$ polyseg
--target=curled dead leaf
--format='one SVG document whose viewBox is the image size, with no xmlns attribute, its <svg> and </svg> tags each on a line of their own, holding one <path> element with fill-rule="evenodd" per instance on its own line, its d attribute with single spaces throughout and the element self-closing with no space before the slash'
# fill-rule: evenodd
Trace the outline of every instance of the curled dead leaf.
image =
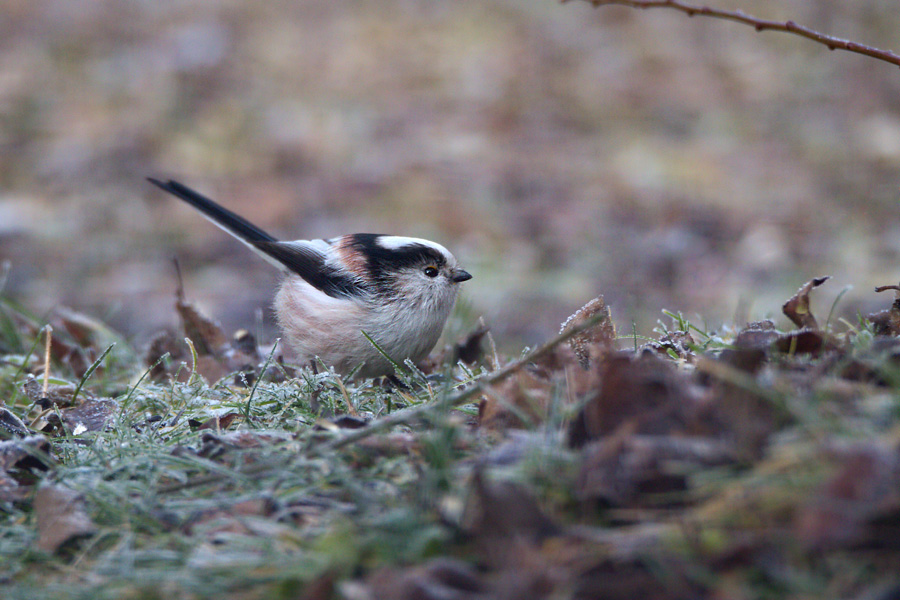
<svg viewBox="0 0 900 600">
<path fill-rule="evenodd" d="M 874 288 L 877 293 L 890 290 L 895 291 L 895 298 L 890 308 L 868 315 L 868 319 L 872 322 L 875 334 L 884 336 L 888 335 L 892 336 L 896 336 L 900 335 L 900 285 L 887 285 Z"/>
<path fill-rule="evenodd" d="M 775 325 L 771 320 L 765 320 L 747 324 L 739 333 L 734 340 L 734 347 L 742 349 L 751 349 L 766 350 L 770 348 L 780 334 Z"/>
<path fill-rule="evenodd" d="M 99 337 L 109 337 L 111 333 L 109 328 L 99 320 L 69 308 L 60 306 L 55 309 L 53 322 L 54 330 L 58 331 L 65 330 L 79 346 L 86 348 L 92 347 L 96 349 Z"/>
<path fill-rule="evenodd" d="M 818 330 L 818 324 L 811 310 L 810 301 L 810 294 L 812 290 L 826 282 L 831 276 L 825 276 L 811 279 L 799 289 L 797 293 L 793 296 L 783 305 L 782 309 L 785 315 L 800 328 L 804 328 L 814 330 Z"/>
<path fill-rule="evenodd" d="M 144 364 L 151 369 L 148 373 L 149 378 L 154 381 L 160 381 L 168 377 L 169 371 L 163 357 L 167 355 L 172 362 L 184 360 L 186 348 L 183 341 L 177 339 L 171 331 L 160 331 L 151 337 L 144 355 Z"/>
</svg>

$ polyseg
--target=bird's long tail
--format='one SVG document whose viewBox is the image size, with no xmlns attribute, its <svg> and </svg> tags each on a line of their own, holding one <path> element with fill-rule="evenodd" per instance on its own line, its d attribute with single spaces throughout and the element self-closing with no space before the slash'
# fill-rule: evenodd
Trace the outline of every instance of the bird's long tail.
<svg viewBox="0 0 900 600">
<path fill-rule="evenodd" d="M 197 209 L 214 224 L 244 243 L 252 250 L 268 262 L 283 271 L 297 270 L 286 259 L 285 254 L 293 254 L 289 251 L 290 245 L 281 243 L 275 238 L 245 219 L 192 189 L 174 180 L 164 182 L 148 176 L 147 180 L 160 188 L 183 200 Z"/>
<path fill-rule="evenodd" d="M 192 189 L 174 180 L 164 182 L 148 176 L 149 181 L 158 187 L 183 200 L 197 209 L 216 225 L 258 251 L 257 244 L 261 242 L 274 242 L 278 240 L 245 219 Z"/>
<path fill-rule="evenodd" d="M 326 266 L 326 256 L 322 249 L 331 243 L 325 240 L 281 242 L 248 221 L 181 183 L 171 180 L 165 182 L 152 178 L 147 178 L 151 183 L 192 205 L 217 226 L 240 240 L 268 262 L 283 271 L 297 274 L 309 283 L 330 296 L 339 297 L 361 293 L 353 277 L 336 271 L 333 267 Z"/>
</svg>

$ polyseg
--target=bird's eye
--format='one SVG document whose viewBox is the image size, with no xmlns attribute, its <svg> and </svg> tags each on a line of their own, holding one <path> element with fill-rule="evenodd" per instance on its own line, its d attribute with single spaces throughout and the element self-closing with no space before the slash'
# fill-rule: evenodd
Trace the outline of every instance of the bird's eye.
<svg viewBox="0 0 900 600">
<path fill-rule="evenodd" d="M 439 275 L 439 270 L 434 266 L 427 266 L 424 270 L 424 274 L 429 277 L 432 278 L 437 277 L 438 273 Z"/>
</svg>

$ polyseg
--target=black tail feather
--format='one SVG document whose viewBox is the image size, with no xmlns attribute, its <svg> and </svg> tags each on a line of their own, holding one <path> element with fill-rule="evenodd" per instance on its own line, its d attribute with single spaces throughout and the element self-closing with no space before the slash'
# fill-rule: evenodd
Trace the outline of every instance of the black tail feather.
<svg viewBox="0 0 900 600">
<path fill-rule="evenodd" d="M 255 247 L 261 242 L 277 242 L 275 238 L 243 218 L 179 182 L 171 180 L 164 182 L 148 176 L 148 181 L 188 203 L 200 211 L 216 224 L 245 242 Z"/>
</svg>

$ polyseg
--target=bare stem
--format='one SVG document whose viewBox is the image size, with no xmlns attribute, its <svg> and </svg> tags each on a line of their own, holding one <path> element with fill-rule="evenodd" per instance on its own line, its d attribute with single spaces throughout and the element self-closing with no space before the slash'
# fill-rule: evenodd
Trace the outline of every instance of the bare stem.
<svg viewBox="0 0 900 600">
<path fill-rule="evenodd" d="M 690 16 L 700 15 L 733 21 L 754 27 L 758 31 L 768 30 L 786 32 L 806 38 L 824 45 L 830 50 L 842 50 L 868 56 L 900 67 L 900 56 L 890 51 L 876 48 L 848 40 L 824 34 L 790 20 L 785 22 L 762 19 L 749 15 L 738 9 L 733 11 L 686 3 L 679 0 L 583 0 L 597 7 L 608 5 L 620 5 L 638 9 L 668 8 L 680 11 Z M 559 0 L 564 3 L 569 0 Z"/>
<path fill-rule="evenodd" d="M 455 407 L 471 402 L 473 397 L 507 378 L 531 362 L 555 349 L 559 345 L 581 332 L 589 329 L 608 317 L 605 312 L 594 316 L 578 326 L 563 332 L 530 352 L 526 355 L 489 374 L 474 381 L 471 386 L 454 394 L 449 394 L 436 401 L 420 405 L 381 417 L 365 428 L 359 429 L 338 438 L 325 445 L 326 448 L 334 449 L 343 447 L 375 434 L 389 430 L 395 426 L 417 420 L 427 415 L 434 415 Z"/>
<path fill-rule="evenodd" d="M 48 393 L 49 385 L 50 363 L 52 339 L 52 326 L 48 324 L 44 326 L 45 340 L 44 367 L 42 395 L 45 399 Z"/>
</svg>

